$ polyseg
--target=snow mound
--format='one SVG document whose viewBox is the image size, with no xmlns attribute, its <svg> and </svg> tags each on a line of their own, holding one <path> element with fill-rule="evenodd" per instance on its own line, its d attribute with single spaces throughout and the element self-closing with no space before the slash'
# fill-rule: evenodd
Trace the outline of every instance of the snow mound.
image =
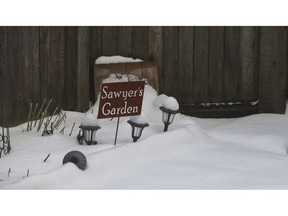
<svg viewBox="0 0 288 216">
<path fill-rule="evenodd" d="M 143 62 L 143 60 L 139 59 L 134 59 L 130 57 L 125 57 L 118 55 L 114 56 L 102 56 L 98 58 L 95 60 L 95 64 L 102 64 L 119 63 L 126 63 L 139 62 Z"/>
<path fill-rule="evenodd" d="M 169 97 L 165 99 L 163 105 L 164 108 L 175 111 L 179 110 L 179 105 L 177 100 L 173 97 Z"/>
<path fill-rule="evenodd" d="M 91 114 L 86 114 L 83 118 L 81 122 L 81 126 L 99 126 L 99 124 L 97 119 L 95 115 Z"/>
<path fill-rule="evenodd" d="M 163 106 L 164 101 L 169 97 L 165 94 L 161 94 L 154 100 L 153 105 L 159 108 L 159 107 Z"/>
</svg>

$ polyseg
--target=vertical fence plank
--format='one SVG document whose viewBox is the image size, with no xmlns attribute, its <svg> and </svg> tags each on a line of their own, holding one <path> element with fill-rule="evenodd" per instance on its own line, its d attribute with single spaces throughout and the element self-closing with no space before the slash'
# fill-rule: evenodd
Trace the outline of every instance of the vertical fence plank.
<svg viewBox="0 0 288 216">
<path fill-rule="evenodd" d="M 246 26 L 248 27 L 240 27 L 240 44 L 239 57 L 240 61 L 239 66 L 240 67 L 239 74 L 239 98 L 241 102 L 248 103 L 255 100 L 258 96 L 257 88 L 255 90 L 255 84 L 256 86 L 258 81 L 257 70 L 257 59 L 255 58 L 255 54 L 257 47 L 257 42 L 258 44 L 257 38 L 256 27 Z"/>
<path fill-rule="evenodd" d="M 102 27 L 102 55 L 105 56 L 110 56 L 117 55 L 117 27 L 113 26 L 108 26 L 110 27 Z"/>
<path fill-rule="evenodd" d="M 102 43 L 101 34 L 101 27 L 97 27 L 95 26 L 93 27 L 89 27 L 89 44 L 90 42 L 89 49 L 89 54 L 90 58 L 89 63 L 89 86 L 90 86 L 89 90 L 90 100 L 93 102 L 95 102 L 97 98 L 96 98 L 95 94 L 94 79 L 94 68 L 95 60 L 99 57 L 101 56 L 101 47 Z"/>
<path fill-rule="evenodd" d="M 78 82 L 77 89 L 78 87 L 78 92 L 77 96 L 78 102 L 77 110 L 80 111 L 86 111 L 89 107 L 89 28 L 87 27 L 78 27 L 78 62 L 77 66 L 78 70 Z"/>
<path fill-rule="evenodd" d="M 174 96 L 172 97 L 178 98 L 178 91 L 177 93 L 178 85 L 178 41 L 179 37 L 178 32 L 178 27 L 163 27 L 163 60 L 162 64 L 163 70 L 162 76 L 163 82 L 163 92 L 169 96 Z"/>
<path fill-rule="evenodd" d="M 18 47 L 19 45 L 18 53 L 19 57 L 18 66 L 18 72 L 19 70 L 18 76 L 19 82 L 18 86 L 19 90 L 17 112 L 18 116 L 16 117 L 19 122 L 27 121 L 27 114 L 29 111 L 29 105 L 31 102 L 35 104 L 35 103 L 39 102 L 40 98 L 40 83 L 39 60 L 39 27 L 18 27 Z"/>
<path fill-rule="evenodd" d="M 127 57 L 131 57 L 132 55 L 132 27 L 130 26 L 119 26 L 121 27 L 117 27 L 117 55 L 119 55 Z"/>
<path fill-rule="evenodd" d="M 65 86 L 64 90 L 67 97 L 62 100 L 66 100 L 65 101 L 66 106 L 65 109 L 72 110 L 76 110 L 77 104 L 77 96 L 76 98 L 77 92 L 77 40 L 77 27 L 76 27 L 70 26 L 72 27 L 66 27 L 66 35 L 65 56 Z"/>
<path fill-rule="evenodd" d="M 197 104 L 205 102 L 209 102 L 208 99 L 208 71 L 209 55 L 208 51 L 209 47 L 209 27 L 195 27 L 194 59 L 194 92 L 195 103 Z"/>
<path fill-rule="evenodd" d="M 158 26 L 154 27 L 148 27 L 148 60 L 153 61 L 157 61 L 158 81 L 160 92 L 163 92 L 163 86 L 161 76 L 162 78 L 162 59 L 163 53 L 162 55 L 163 47 L 163 27 Z"/>
<path fill-rule="evenodd" d="M 141 27 L 133 27 L 133 58 L 138 58 L 143 60 L 147 60 L 148 58 L 148 28 L 143 26 L 139 26 Z"/>
<path fill-rule="evenodd" d="M 57 26 L 58 27 L 51 27 L 50 30 L 50 50 L 49 56 L 50 54 L 50 60 L 49 62 L 51 66 L 49 71 L 48 72 L 49 79 L 50 81 L 49 85 L 50 89 L 48 93 L 47 94 L 47 99 L 53 98 L 53 104 L 57 105 L 62 107 L 61 94 L 61 78 L 62 74 L 61 67 L 61 27 Z M 53 112 L 52 107 L 51 105 L 50 107 L 50 111 Z"/>
<path fill-rule="evenodd" d="M 193 60 L 194 32 L 194 28 L 192 27 L 179 27 L 179 73 L 178 92 L 179 102 L 183 105 L 192 104 L 194 103 L 193 99 L 193 64 L 194 64 Z"/>
<path fill-rule="evenodd" d="M 5 112 L 7 116 L 6 124 L 8 124 L 5 126 L 14 126 L 14 125 L 16 121 L 16 116 L 20 116 L 18 114 L 19 109 L 18 107 L 19 83 L 21 80 L 18 79 L 18 63 L 19 65 L 18 58 L 18 27 L 7 27 L 7 72 L 5 77 L 4 78 L 4 87 L 6 84 L 6 97 Z"/>
<path fill-rule="evenodd" d="M 225 49 L 224 76 L 224 96 L 225 102 L 234 102 L 238 100 L 238 89 L 239 67 L 239 43 L 240 31 L 240 27 L 225 27 Z"/>
<path fill-rule="evenodd" d="M 50 79 L 51 75 L 49 75 L 51 65 L 50 62 L 50 27 L 40 27 L 40 70 L 41 74 L 40 79 L 41 99 L 42 101 L 45 99 L 49 100 L 51 96 L 49 95 L 50 83 L 51 82 Z"/>
<path fill-rule="evenodd" d="M 223 82 L 224 60 L 224 27 L 210 27 L 210 32 L 209 39 L 210 37 L 209 48 L 209 102 L 216 103 L 223 102 Z"/>
<path fill-rule="evenodd" d="M 6 99 L 3 80 L 4 82 L 5 78 L 4 80 L 4 74 L 6 74 L 6 59 L 6 28 L 8 27 L 4 27 L 0 26 L 0 81 L 0 99 L 1 97 L 0 104 L 0 126 L 4 126 L 4 115 L 3 110 L 4 112 L 4 106 Z"/>
<path fill-rule="evenodd" d="M 260 78 L 259 89 L 259 112 L 264 113 L 262 112 L 284 113 L 286 108 L 287 88 L 287 31 L 286 27 L 261 27 L 260 54 L 260 67 L 259 74 Z"/>
</svg>

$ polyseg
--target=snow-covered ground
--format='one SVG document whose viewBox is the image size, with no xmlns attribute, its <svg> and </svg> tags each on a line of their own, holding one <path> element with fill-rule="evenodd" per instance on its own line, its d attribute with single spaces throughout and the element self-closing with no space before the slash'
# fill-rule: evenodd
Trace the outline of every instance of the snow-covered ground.
<svg viewBox="0 0 288 216">
<path fill-rule="evenodd" d="M 228 191 L 217 193 L 209 193 L 193 190 L 193 195 L 170 189 L 288 189 L 288 135 L 287 131 L 288 123 L 288 115 L 266 114 L 260 114 L 234 119 L 203 119 L 177 114 L 167 132 L 163 132 L 164 127 L 160 105 L 167 105 L 167 95 L 157 95 L 156 91 L 150 86 L 146 84 L 143 101 L 142 114 L 150 125 L 144 129 L 141 137 L 136 143 L 132 143 L 131 132 L 131 126 L 127 123 L 128 117 L 121 117 L 116 147 L 114 142 L 117 119 L 99 119 L 97 123 L 101 128 L 97 133 L 98 145 L 78 145 L 77 137 L 80 125 L 86 123 L 85 116 L 90 115 L 89 122 L 92 111 L 96 117 L 98 110 L 98 102 L 85 113 L 67 111 L 67 119 L 52 135 L 41 137 L 42 131 L 37 132 L 35 127 L 32 131 L 26 132 L 26 123 L 10 129 L 12 151 L 7 155 L 2 155 L 0 162 L 0 175 L 1 203 L 7 204 L 14 212 L 13 203 L 25 203 L 14 210 L 23 209 L 31 203 L 25 194 L 14 193 L 11 189 L 73 189 L 64 193 L 64 197 L 58 194 L 42 195 L 33 191 L 32 195 L 37 205 L 46 209 L 44 214 L 53 214 L 52 210 L 46 207 L 47 203 L 52 203 L 60 206 L 63 214 L 70 213 L 89 214 L 88 210 L 94 211 L 95 202 L 102 205 L 96 207 L 95 214 L 101 208 L 103 212 L 114 210 L 116 215 L 129 201 L 129 213 L 140 215 L 150 215 L 150 211 L 143 207 L 143 203 L 156 208 L 153 212 L 159 215 L 166 210 L 174 215 L 190 215 L 196 212 L 198 216 L 204 211 L 219 208 L 219 200 L 225 198 L 225 211 L 221 211 L 223 216 L 225 212 L 229 215 L 247 215 L 243 208 L 235 210 L 238 206 L 235 201 L 248 204 L 252 203 L 256 210 L 253 215 L 257 215 L 263 206 L 268 207 L 274 215 L 279 215 L 279 208 L 275 209 L 268 198 L 267 193 L 259 195 L 263 198 L 260 202 L 255 202 L 255 196 L 236 193 L 237 199 Z M 69 152 L 76 150 L 80 151 L 87 157 L 87 168 L 83 171 L 71 163 L 62 164 L 64 156 Z M 74 192 L 74 189 L 109 189 L 105 192 L 97 190 L 96 194 Z M 134 191 L 123 190 L 125 194 L 119 192 L 111 194 L 110 189 L 146 189 L 140 195 Z M 268 193 L 268 196 L 278 199 L 277 204 L 285 205 L 283 196 Z M 106 81 L 119 81 L 117 76 L 110 76 Z M 152 193 L 148 189 L 161 189 L 160 193 Z M 31 208 L 35 215 L 43 214 L 42 210 L 38 212 Z M 76 125 L 71 136 L 69 134 L 75 121 Z M 64 135 L 58 132 L 65 126 Z M 62 203 L 62 199 L 69 199 L 68 203 Z M 44 162 L 49 153 L 50 157 Z M 112 204 L 116 208 L 109 208 Z M 122 75 L 122 79 L 128 78 Z M 173 108 L 177 107 L 174 102 Z"/>
<path fill-rule="evenodd" d="M 234 119 L 201 119 L 178 114 L 167 132 L 163 132 L 162 114 L 159 105 L 168 98 L 162 95 L 158 97 L 156 91 L 150 86 L 146 84 L 142 111 L 149 123 L 149 127 L 145 128 L 140 139 L 136 143 L 132 143 L 131 132 L 131 126 L 127 123 L 128 117 L 120 118 L 117 146 L 114 146 L 116 123 L 117 119 L 100 119 L 98 122 L 101 128 L 97 133 L 98 145 L 79 145 L 76 139 L 80 125 L 85 113 L 67 112 L 66 126 L 64 136 L 57 131 L 53 135 L 41 137 L 41 132 L 36 132 L 36 128 L 29 132 L 23 132 L 22 128 L 26 128 L 26 124 L 10 129 L 12 151 L 0 159 L 0 188 L 5 189 L 288 189 L 288 135 L 287 131 L 288 123 L 288 115 L 266 114 L 260 114 Z M 62 161 L 65 155 L 72 150 L 81 151 L 87 158 L 87 168 L 83 171 L 79 170 L 73 163 L 62 165 Z M 97 114 L 98 102 L 87 113 Z M 69 133 L 75 121 L 76 126 L 71 137 Z M 42 162 L 49 153 L 50 155 L 46 162 Z M 28 168 L 30 173 L 27 178 Z M 8 177 L 9 168 L 11 171 Z"/>
</svg>

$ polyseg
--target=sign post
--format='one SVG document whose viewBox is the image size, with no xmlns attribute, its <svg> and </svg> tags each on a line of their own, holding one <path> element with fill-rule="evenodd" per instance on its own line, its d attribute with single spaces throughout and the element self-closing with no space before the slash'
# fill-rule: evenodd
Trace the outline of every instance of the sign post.
<svg viewBox="0 0 288 216">
<path fill-rule="evenodd" d="M 140 115 L 141 114 L 144 91 L 145 81 L 137 81 L 133 82 L 127 82 L 107 83 L 103 83 L 101 87 L 99 107 L 98 115 L 98 119 L 105 118 L 111 118 L 118 117 L 114 145 L 116 145 L 120 117 Z"/>
</svg>

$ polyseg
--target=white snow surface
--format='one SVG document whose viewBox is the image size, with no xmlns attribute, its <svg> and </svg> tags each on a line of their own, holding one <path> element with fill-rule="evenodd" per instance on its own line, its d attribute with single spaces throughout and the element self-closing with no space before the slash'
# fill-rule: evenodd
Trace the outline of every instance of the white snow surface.
<svg viewBox="0 0 288 216">
<path fill-rule="evenodd" d="M 102 64 L 119 63 L 128 63 L 139 62 L 143 62 L 143 60 L 139 59 L 134 59 L 130 57 L 125 57 L 117 55 L 115 56 L 102 56 L 98 58 L 95 60 L 95 64 Z"/>
<path fill-rule="evenodd" d="M 147 117 L 146 116 L 143 112 L 141 115 L 135 116 L 131 116 L 129 120 L 135 123 L 140 124 L 144 124 L 148 123 Z"/>
<path fill-rule="evenodd" d="M 177 114 L 168 131 L 163 133 L 164 126 L 161 111 L 154 101 L 159 99 L 156 92 L 150 85 L 145 85 L 142 114 L 146 116 L 150 126 L 144 129 L 141 137 L 136 143 L 132 143 L 131 132 L 131 126 L 127 123 L 128 117 L 120 118 L 117 145 L 114 147 L 114 142 L 117 119 L 98 119 L 101 128 L 96 135 L 97 145 L 79 145 L 76 138 L 79 131 L 79 126 L 86 113 L 67 112 L 66 126 L 64 136 L 55 130 L 53 135 L 41 137 L 41 131 L 37 132 L 35 128 L 29 132 L 23 132 L 21 128 L 26 128 L 26 123 L 10 129 L 12 150 L 9 155 L 3 155 L 0 159 L 0 189 L 288 189 L 288 157 L 287 153 L 288 145 L 288 115 L 272 114 L 257 114 L 241 118 L 229 119 L 203 119 Z M 80 151 L 87 157 L 87 167 L 84 171 L 80 170 L 72 163 L 62 164 L 64 156 L 69 152 L 75 150 Z M 99 105 L 97 101 L 92 108 L 95 116 Z M 73 133 L 69 136 L 70 131 L 74 122 L 76 123 Z M 44 159 L 50 153 L 50 157 L 43 163 Z M 9 167 L 11 171 L 8 178 Z M 28 168 L 30 173 L 27 178 Z"/>
</svg>

